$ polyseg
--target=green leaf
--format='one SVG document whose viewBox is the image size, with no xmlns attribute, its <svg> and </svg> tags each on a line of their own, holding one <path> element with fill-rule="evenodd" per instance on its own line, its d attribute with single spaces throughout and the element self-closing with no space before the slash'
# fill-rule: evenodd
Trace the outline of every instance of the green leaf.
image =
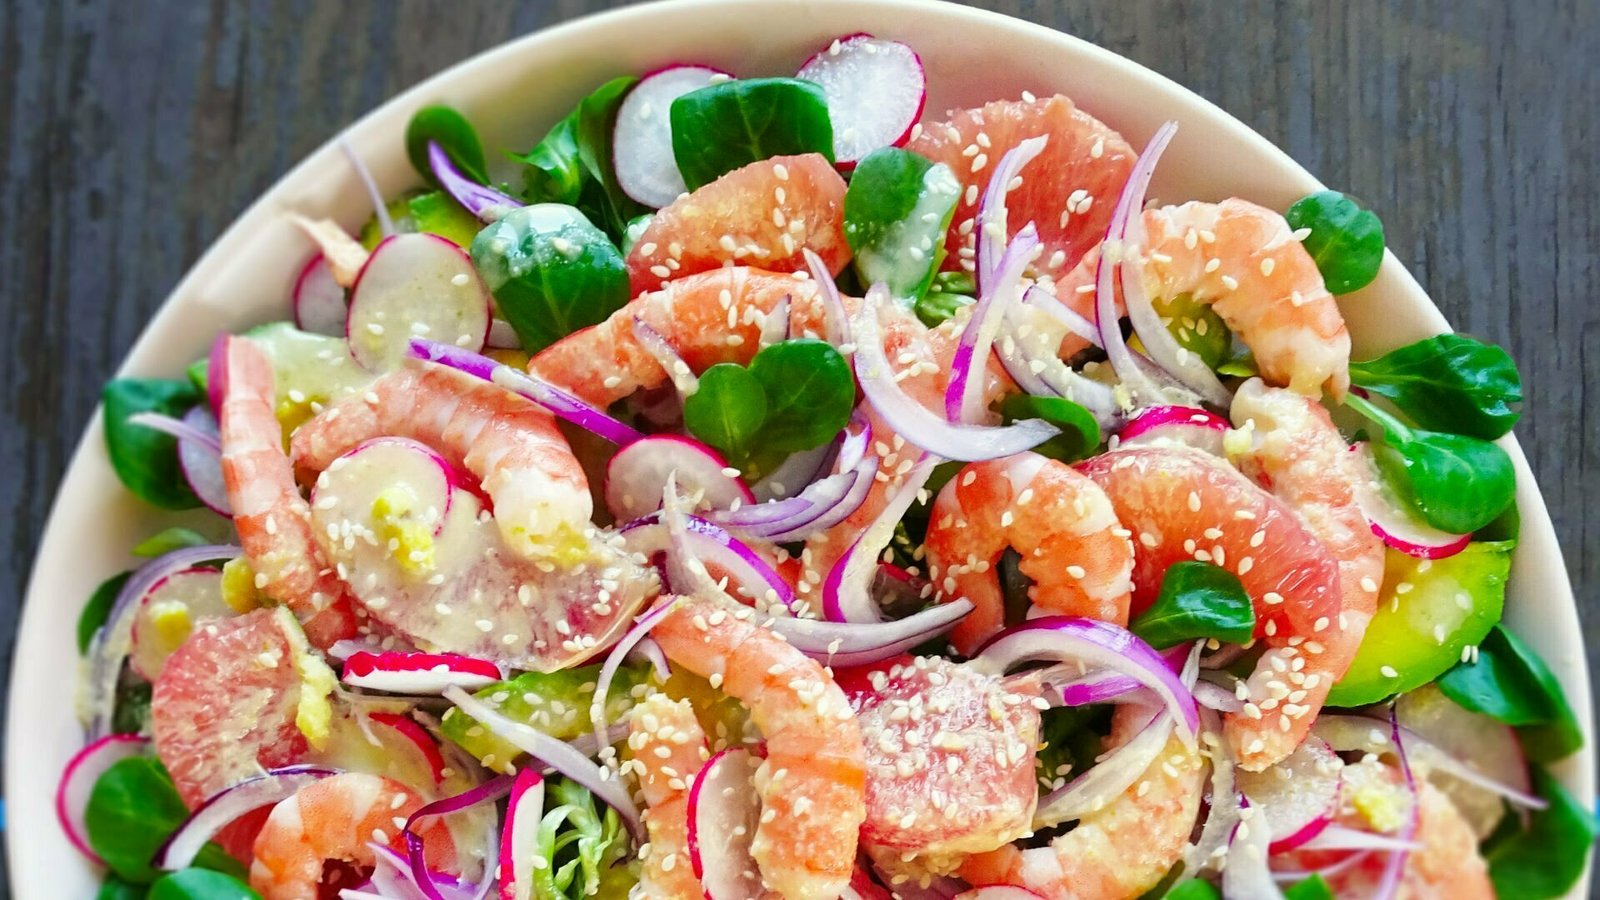
<svg viewBox="0 0 1600 900">
<path fill-rule="evenodd" d="M 551 808 L 542 818 L 536 840 L 540 857 L 551 863 L 534 870 L 533 897 L 537 900 L 581 900 L 585 898 L 625 898 L 639 879 L 636 865 L 618 865 L 630 848 L 617 813 L 608 807 L 598 808 L 591 793 L 579 785 L 563 778 L 548 781 L 548 797 Z"/>
<path fill-rule="evenodd" d="M 1130 624 L 1130 630 L 1157 649 L 1164 649 L 1188 641 L 1213 637 L 1225 643 L 1243 644 L 1254 635 L 1255 616 L 1251 600 L 1237 576 L 1222 567 L 1206 562 L 1185 560 L 1172 564 L 1165 573 L 1156 601 Z"/>
<path fill-rule="evenodd" d="M 471 255 L 476 268 L 493 294 L 501 313 L 514 328 L 525 351 L 535 353 L 574 331 L 601 322 L 627 302 L 631 293 L 624 259 L 607 236 L 574 207 L 551 203 L 541 203 L 517 209 L 482 230 L 472 244 Z"/>
<path fill-rule="evenodd" d="M 1491 523 L 1512 503 L 1515 491 L 1515 472 L 1509 456 L 1498 445 L 1472 437 L 1417 430 L 1398 442 L 1393 439 L 1371 445 L 1381 473 L 1430 525 L 1454 534 L 1470 533 Z"/>
<path fill-rule="evenodd" d="M 1215 367 L 1216 372 L 1221 375 L 1245 378 L 1253 377 L 1259 374 L 1253 353 L 1248 350 L 1244 350 L 1227 359 Z"/>
<path fill-rule="evenodd" d="M 1163 896 L 1168 900 L 1221 900 L 1222 895 L 1217 888 L 1208 882 L 1196 879 L 1185 882 L 1174 887 Z"/>
<path fill-rule="evenodd" d="M 95 896 L 95 900 L 145 900 L 148 892 L 147 886 L 131 884 L 119 878 L 114 874 L 108 874 L 105 878 Z"/>
<path fill-rule="evenodd" d="M 749 371 L 766 395 L 766 416 L 760 435 L 762 447 L 788 452 L 808 450 L 826 443 L 845 426 L 855 405 L 855 384 L 851 366 L 837 350 L 825 341 L 813 339 L 791 339 L 762 348 L 751 361 Z"/>
<path fill-rule="evenodd" d="M 122 881 L 146 885 L 162 874 L 151 865 L 152 858 L 169 835 L 187 819 L 189 813 L 160 762 L 153 758 L 140 756 L 119 760 L 102 773 L 91 790 L 85 816 L 90 846 Z M 239 877 L 245 876 L 242 866 L 214 845 L 209 845 L 196 860 L 199 865 L 222 869 Z"/>
<path fill-rule="evenodd" d="M 483 148 L 473 126 L 456 110 L 446 105 L 430 105 L 417 111 L 408 123 L 405 135 L 406 151 L 412 165 L 428 184 L 438 186 L 428 159 L 428 142 L 437 142 L 447 155 L 466 176 L 480 183 L 488 183 L 487 168 Z"/>
<path fill-rule="evenodd" d="M 202 546 L 212 542 L 206 537 L 191 529 L 174 526 L 157 533 L 136 545 L 131 551 L 133 555 L 148 558 L 158 557 L 175 550 L 189 547 Z"/>
<path fill-rule="evenodd" d="M 1330 292 L 1334 294 L 1347 294 L 1365 286 L 1375 279 L 1383 258 L 1385 244 L 1382 223 L 1375 214 L 1362 208 L 1352 199 L 1336 191 L 1324 191 L 1309 195 L 1293 204 L 1285 215 L 1289 225 L 1295 229 L 1311 229 L 1302 243 L 1317 265 Z"/>
<path fill-rule="evenodd" d="M 80 655 L 87 652 L 95 634 L 104 624 L 118 594 L 131 576 L 132 572 L 123 572 L 108 579 L 100 584 L 91 595 L 80 614 L 77 626 L 77 639 Z"/>
<path fill-rule="evenodd" d="M 748 454 L 751 442 L 768 417 L 768 402 L 765 390 L 748 369 L 733 363 L 721 363 L 711 367 L 700 376 L 698 390 L 684 401 L 683 419 L 686 429 L 696 437 L 740 460 Z"/>
<path fill-rule="evenodd" d="M 104 435 L 112 465 L 122 483 L 139 498 L 160 508 L 175 510 L 194 508 L 201 505 L 184 480 L 178 461 L 176 438 L 154 429 L 128 423 L 127 418 L 139 412 L 156 412 L 177 418 L 201 400 L 200 392 L 188 381 L 149 379 L 115 379 L 107 384 L 102 394 Z"/>
<path fill-rule="evenodd" d="M 1309 877 L 1284 890 L 1284 900 L 1334 900 L 1334 894 L 1328 883 L 1319 874 L 1314 874 Z"/>
<path fill-rule="evenodd" d="M 962 294 L 970 296 L 976 294 L 977 290 L 975 277 L 973 273 L 962 271 L 946 271 L 935 274 L 929 288 L 930 292 L 938 293 L 940 292 Z"/>
<path fill-rule="evenodd" d="M 1196 301 L 1191 294 L 1180 294 L 1173 297 L 1154 300 L 1152 304 L 1158 315 L 1168 322 L 1168 330 L 1180 347 L 1196 355 L 1209 368 L 1214 370 L 1228 362 L 1232 347 L 1232 333 L 1210 304 Z"/>
<path fill-rule="evenodd" d="M 532 151 L 514 158 L 527 164 L 524 196 L 530 203 L 553 202 L 576 207 L 613 239 L 620 241 L 628 222 L 648 209 L 625 195 L 618 185 L 612 165 L 612 136 L 616 115 L 622 100 L 638 79 L 630 75 L 606 82 L 578 103 L 573 112 L 556 125 Z"/>
<path fill-rule="evenodd" d="M 430 191 L 410 198 L 405 202 L 411 226 L 417 231 L 439 235 L 465 249 L 469 248 L 476 235 L 482 229 L 482 223 L 444 191 Z"/>
<path fill-rule="evenodd" d="M 136 734 L 143 733 L 148 723 L 153 694 L 152 684 L 129 674 L 117 687 L 113 708 L 111 731 L 117 734 Z"/>
<path fill-rule="evenodd" d="M 1494 520 L 1476 531 L 1472 538 L 1478 541 L 1507 541 L 1515 543 L 1520 537 L 1520 513 L 1515 500 Z"/>
<path fill-rule="evenodd" d="M 962 308 L 975 302 L 972 296 L 955 293 L 934 291 L 930 290 L 916 300 L 914 311 L 921 322 L 929 328 L 935 328 L 953 316 Z"/>
<path fill-rule="evenodd" d="M 1006 423 L 1030 419 L 1041 419 L 1060 428 L 1062 432 L 1033 449 L 1036 453 L 1068 463 L 1088 458 L 1098 450 L 1102 438 L 1098 423 L 1087 409 L 1072 401 L 1062 398 L 1015 394 L 1002 401 L 1001 411 Z"/>
<path fill-rule="evenodd" d="M 228 874 L 201 868 L 190 868 L 163 875 L 151 885 L 147 900 L 261 900 L 261 896 L 242 881 Z"/>
<path fill-rule="evenodd" d="M 766 78 L 728 81 L 691 91 L 673 101 L 670 111 L 674 157 L 687 185 L 691 191 L 747 164 L 777 156 L 818 153 L 833 162 L 833 133 L 825 94 L 818 84 L 791 78 Z"/>
<path fill-rule="evenodd" d="M 530 167 L 525 171 L 523 197 L 531 203 L 546 202 L 578 205 L 587 173 L 577 148 L 576 111 L 555 125 L 534 148 L 521 155 L 512 154 L 512 158 Z"/>
<path fill-rule="evenodd" d="M 884 283 L 895 298 L 920 300 L 927 291 L 944 257 L 945 237 L 962 191 L 960 182 L 946 165 L 936 164 L 913 152 L 887 146 L 868 155 L 854 169 L 844 200 L 844 234 L 854 254 L 854 266 L 863 284 Z"/>
<path fill-rule="evenodd" d="M 1496 625 L 1479 645 L 1475 661 L 1460 663 L 1437 680 L 1441 690 L 1459 705 L 1517 728 L 1525 751 L 1535 761 L 1549 762 L 1569 755 L 1583 745 L 1582 732 L 1558 679 L 1536 652 L 1503 625 Z"/>
<path fill-rule="evenodd" d="M 1519 418 L 1523 392 L 1519 374 L 1509 354 L 1500 347 L 1455 334 L 1442 334 L 1409 344 L 1373 360 L 1349 364 L 1352 383 L 1387 398 L 1423 428 L 1492 440 L 1509 432 Z"/>
<path fill-rule="evenodd" d="M 1548 808 L 1533 812 L 1528 830 L 1495 845 L 1486 853 L 1491 881 L 1500 900 L 1543 900 L 1564 895 L 1573 887 L 1582 872 L 1591 849 L 1600 833 L 1600 824 L 1586 806 L 1580 803 L 1543 769 L 1534 767 L 1533 780 L 1535 792 L 1549 801 Z"/>
</svg>

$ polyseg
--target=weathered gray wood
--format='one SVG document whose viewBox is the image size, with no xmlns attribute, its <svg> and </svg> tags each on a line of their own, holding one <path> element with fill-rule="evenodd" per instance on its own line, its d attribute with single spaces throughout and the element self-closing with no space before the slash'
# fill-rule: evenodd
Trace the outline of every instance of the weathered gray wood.
<svg viewBox="0 0 1600 900">
<path fill-rule="evenodd" d="M 102 383 L 168 290 L 213 237 L 278 175 L 349 120 L 437 69 L 508 38 L 594 9 L 622 5 L 613 0 L 252 2 L 6 0 L 0 8 L 0 280 L 4 296 L 0 343 L 6 374 L 0 408 L 0 661 L 8 670 L 18 599 L 54 487 Z M 1600 91 L 1600 5 L 1588 0 L 1352 0 L 1344 3 L 1202 0 L 987 0 L 979 4 L 1082 35 L 1183 82 L 1245 120 L 1333 184 L 1365 197 L 1382 212 L 1394 247 L 1458 326 L 1509 346 L 1521 364 L 1529 398 L 1520 433 L 1549 499 L 1590 636 L 1600 627 L 1600 499 L 1600 305 L 1592 299 L 1600 240 L 1596 112 Z"/>
</svg>

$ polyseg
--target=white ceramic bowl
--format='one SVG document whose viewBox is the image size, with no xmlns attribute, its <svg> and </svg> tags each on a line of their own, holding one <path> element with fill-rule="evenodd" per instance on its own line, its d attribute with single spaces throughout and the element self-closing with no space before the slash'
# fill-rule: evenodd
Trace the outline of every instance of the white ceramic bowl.
<svg viewBox="0 0 1600 900">
<path fill-rule="evenodd" d="M 605 78 L 684 61 L 706 62 L 743 75 L 791 74 L 811 52 L 839 34 L 864 31 L 905 41 L 917 49 L 929 70 L 929 114 L 1002 97 L 1062 91 L 1140 146 L 1163 120 L 1176 119 L 1182 127 L 1159 172 L 1152 195 L 1169 199 L 1218 199 L 1235 194 L 1280 209 L 1321 184 L 1283 152 L 1202 98 L 1132 62 L 1067 35 L 999 15 L 927 0 L 684 0 L 631 7 L 541 31 L 472 58 L 406 92 L 354 124 L 344 135 L 373 169 L 382 190 L 389 195 L 414 183 L 400 137 L 413 110 L 435 100 L 454 104 L 478 125 L 487 147 L 528 147 L 581 96 Z M 82 730 L 71 712 L 75 624 L 82 602 L 101 579 L 130 565 L 127 549 L 151 531 L 157 516 L 121 488 L 108 464 L 97 413 L 67 470 L 35 564 L 14 664 L 6 760 L 7 838 L 13 888 L 19 900 L 92 896 L 96 875 L 73 850 L 55 824 L 51 798 L 64 763 L 82 743 Z M 216 333 L 288 316 L 288 286 L 310 250 L 281 215 L 292 209 L 358 226 L 371 211 L 356 179 L 336 148 L 328 144 L 288 174 L 223 234 L 174 291 L 129 354 L 122 374 L 172 377 L 206 350 Z M 1507 620 L 1541 652 L 1559 676 L 1592 744 L 1589 685 L 1573 598 L 1550 521 L 1520 449 L 1507 440 L 1519 477 L 1522 536 L 1512 571 Z M 1360 357 L 1448 329 L 1446 320 L 1392 255 L 1374 285 L 1340 301 Z M 1593 751 L 1588 747 L 1556 769 L 1578 798 L 1593 796 Z"/>
</svg>

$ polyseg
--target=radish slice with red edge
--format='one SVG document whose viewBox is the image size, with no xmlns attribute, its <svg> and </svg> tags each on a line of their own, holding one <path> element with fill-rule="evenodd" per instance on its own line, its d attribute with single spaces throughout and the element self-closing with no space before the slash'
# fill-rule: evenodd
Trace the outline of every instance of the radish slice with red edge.
<svg viewBox="0 0 1600 900">
<path fill-rule="evenodd" d="M 352 287 L 345 331 L 354 359 L 369 371 L 380 372 L 395 368 L 408 354 L 412 338 L 423 337 L 475 352 L 484 346 L 490 324 L 490 295 L 465 251 L 447 239 L 429 233 L 407 233 L 385 238 L 375 249 Z"/>
<path fill-rule="evenodd" d="M 1331 824 L 1339 809 L 1342 762 L 1326 741 L 1313 737 L 1305 741 L 1287 758 L 1262 772 L 1239 771 L 1236 775 L 1238 787 L 1258 811 L 1251 821 L 1251 827 L 1266 827 L 1270 841 L 1268 849 L 1271 854 L 1284 853 L 1302 846 L 1316 837 Z"/>
<path fill-rule="evenodd" d="M 664 68 L 643 76 L 626 95 L 618 108 L 612 143 L 612 162 L 619 188 L 633 200 L 654 208 L 666 207 L 688 190 L 675 160 L 669 111 L 673 102 L 680 96 L 731 76 L 722 70 L 698 65 L 679 65 Z"/>
<path fill-rule="evenodd" d="M 352 686 L 392 693 L 433 696 L 441 694 L 449 687 L 477 690 L 502 679 L 503 674 L 495 664 L 486 660 L 454 654 L 409 653 L 360 651 L 351 655 L 344 663 L 340 681 Z"/>
<path fill-rule="evenodd" d="M 1355 494 L 1358 506 L 1368 521 L 1372 532 L 1387 546 L 1411 556 L 1426 559 L 1440 559 L 1452 556 L 1465 550 L 1471 541 L 1471 534 L 1458 535 L 1440 531 L 1420 519 L 1406 502 L 1397 496 L 1380 474 L 1369 445 L 1364 441 L 1351 445 L 1351 452 L 1358 456 L 1361 471 L 1368 477 L 1357 482 Z"/>
<path fill-rule="evenodd" d="M 206 405 L 196 405 L 179 420 L 156 412 L 139 412 L 128 417 L 128 423 L 157 430 L 176 438 L 179 465 L 187 484 L 204 505 L 220 515 L 231 518 L 231 507 L 221 469 L 220 433 L 215 417 Z"/>
<path fill-rule="evenodd" d="M 605 412 L 542 380 L 477 353 L 432 340 L 412 339 L 409 352 L 412 357 L 446 365 L 500 386 L 535 402 L 549 410 L 556 416 L 619 446 L 623 446 L 645 437 L 642 433 Z"/>
<path fill-rule="evenodd" d="M 1231 426 L 1228 420 L 1212 412 L 1199 408 L 1174 405 L 1146 407 L 1136 414 L 1123 428 L 1118 437 L 1120 447 L 1150 445 L 1166 445 L 1174 443 L 1202 450 L 1219 457 L 1224 455 L 1223 438 Z"/>
<path fill-rule="evenodd" d="M 513 327 L 508 321 L 500 318 L 493 318 L 486 339 L 486 347 L 490 349 L 509 350 L 520 350 L 522 345 Z"/>
<path fill-rule="evenodd" d="M 428 731 L 415 720 L 407 715 L 396 713 L 374 712 L 367 715 L 372 721 L 392 729 L 416 747 L 428 765 L 435 785 L 440 785 L 444 781 L 446 764 L 437 742 Z"/>
<path fill-rule="evenodd" d="M 754 494 L 717 451 L 704 443 L 679 435 L 652 435 L 632 443 L 618 451 L 608 463 L 605 482 L 605 503 L 617 521 L 628 521 L 648 514 L 661 507 L 661 488 L 669 474 L 676 472 L 678 483 L 689 497 L 699 494 L 699 507 L 721 510 L 757 503 Z"/>
<path fill-rule="evenodd" d="M 154 865 L 165 870 L 178 870 L 189 866 L 205 845 L 221 830 L 245 814 L 262 807 L 278 803 L 317 781 L 339 773 L 338 769 L 308 765 L 279 768 L 230 786 L 206 799 L 166 840 L 154 856 Z"/>
<path fill-rule="evenodd" d="M 1401 695 L 1394 703 L 1400 725 L 1487 779 L 1511 788 L 1523 795 L 1533 794 L 1528 764 L 1521 742 L 1513 728 L 1482 714 L 1468 711 L 1447 697 L 1435 686 L 1427 686 Z M 1500 793 L 1436 770 L 1429 775 L 1483 840 L 1492 833 L 1506 811 Z M 1412 758 L 1423 764 L 1414 740 L 1408 740 Z"/>
<path fill-rule="evenodd" d="M 341 455 L 317 479 L 311 492 L 311 503 L 316 504 L 319 499 L 334 498 L 342 509 L 373 510 L 377 502 L 397 487 L 403 487 L 415 508 L 405 511 L 406 519 L 429 526 L 433 537 L 441 533 L 451 511 L 455 489 L 469 484 L 468 480 L 434 449 L 413 439 L 387 436 L 367 440 Z M 385 545 L 369 546 L 372 553 L 384 558 L 394 553 Z"/>
<path fill-rule="evenodd" d="M 144 755 L 151 743 L 145 737 L 129 734 L 112 734 L 95 740 L 73 755 L 64 769 L 56 792 L 55 803 L 57 817 L 70 842 L 89 859 L 97 863 L 104 862 L 89 846 L 85 816 L 89 798 L 95 783 L 112 765 L 124 759 Z"/>
<path fill-rule="evenodd" d="M 920 58 L 907 44 L 857 33 L 837 39 L 812 57 L 800 68 L 797 77 L 822 86 L 833 127 L 835 162 L 848 170 L 873 151 L 885 147 L 905 144 L 926 103 L 926 75 Z"/>
<path fill-rule="evenodd" d="M 129 663 L 134 672 L 152 683 L 157 680 L 167 660 L 195 629 L 208 622 L 236 615 L 236 611 L 223 599 L 223 576 L 218 569 L 195 567 L 172 573 L 151 587 L 141 600 L 132 625 Z"/>
<path fill-rule="evenodd" d="M 728 748 L 712 756 L 695 778 L 687 800 L 687 849 L 695 877 L 701 881 L 707 900 L 746 900 L 765 894 L 757 864 L 750 850 L 763 814 L 760 793 L 755 787 L 755 774 L 762 760 L 743 748 Z"/>
<path fill-rule="evenodd" d="M 344 337 L 347 312 L 347 302 L 345 290 L 335 279 L 325 257 L 319 254 L 308 261 L 296 279 L 292 293 L 293 318 L 296 327 L 303 331 L 337 337 Z"/>
<path fill-rule="evenodd" d="M 523 769 L 517 775 L 512 785 L 500 843 L 499 868 L 501 875 L 500 897 L 504 900 L 531 900 L 534 894 L 533 875 L 535 864 L 543 862 L 538 839 L 544 808 L 545 785 L 542 776 L 530 769 Z"/>
</svg>

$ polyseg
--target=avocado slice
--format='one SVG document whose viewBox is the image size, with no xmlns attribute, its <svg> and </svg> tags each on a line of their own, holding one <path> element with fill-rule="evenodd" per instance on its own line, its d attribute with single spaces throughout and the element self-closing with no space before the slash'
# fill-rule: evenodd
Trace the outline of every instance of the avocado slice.
<svg viewBox="0 0 1600 900">
<path fill-rule="evenodd" d="M 420 193 L 409 193 L 388 203 L 388 211 L 399 232 L 420 232 L 437 234 L 464 248 L 468 248 L 484 225 L 441 190 Z M 360 233 L 361 243 L 370 251 L 382 240 L 382 234 L 377 220 L 374 216 L 366 222 Z"/>
<path fill-rule="evenodd" d="M 593 665 L 547 673 L 530 672 L 482 688 L 473 695 L 498 709 L 507 718 L 530 725 L 557 740 L 569 740 L 593 731 L 590 713 L 601 665 Z M 523 752 L 491 733 L 476 720 L 453 707 L 442 716 L 441 733 L 495 771 L 511 771 L 513 761 Z M 653 673 L 648 666 L 624 665 L 617 670 L 608 692 L 606 710 L 608 722 L 620 722 L 632 708 Z"/>
</svg>

